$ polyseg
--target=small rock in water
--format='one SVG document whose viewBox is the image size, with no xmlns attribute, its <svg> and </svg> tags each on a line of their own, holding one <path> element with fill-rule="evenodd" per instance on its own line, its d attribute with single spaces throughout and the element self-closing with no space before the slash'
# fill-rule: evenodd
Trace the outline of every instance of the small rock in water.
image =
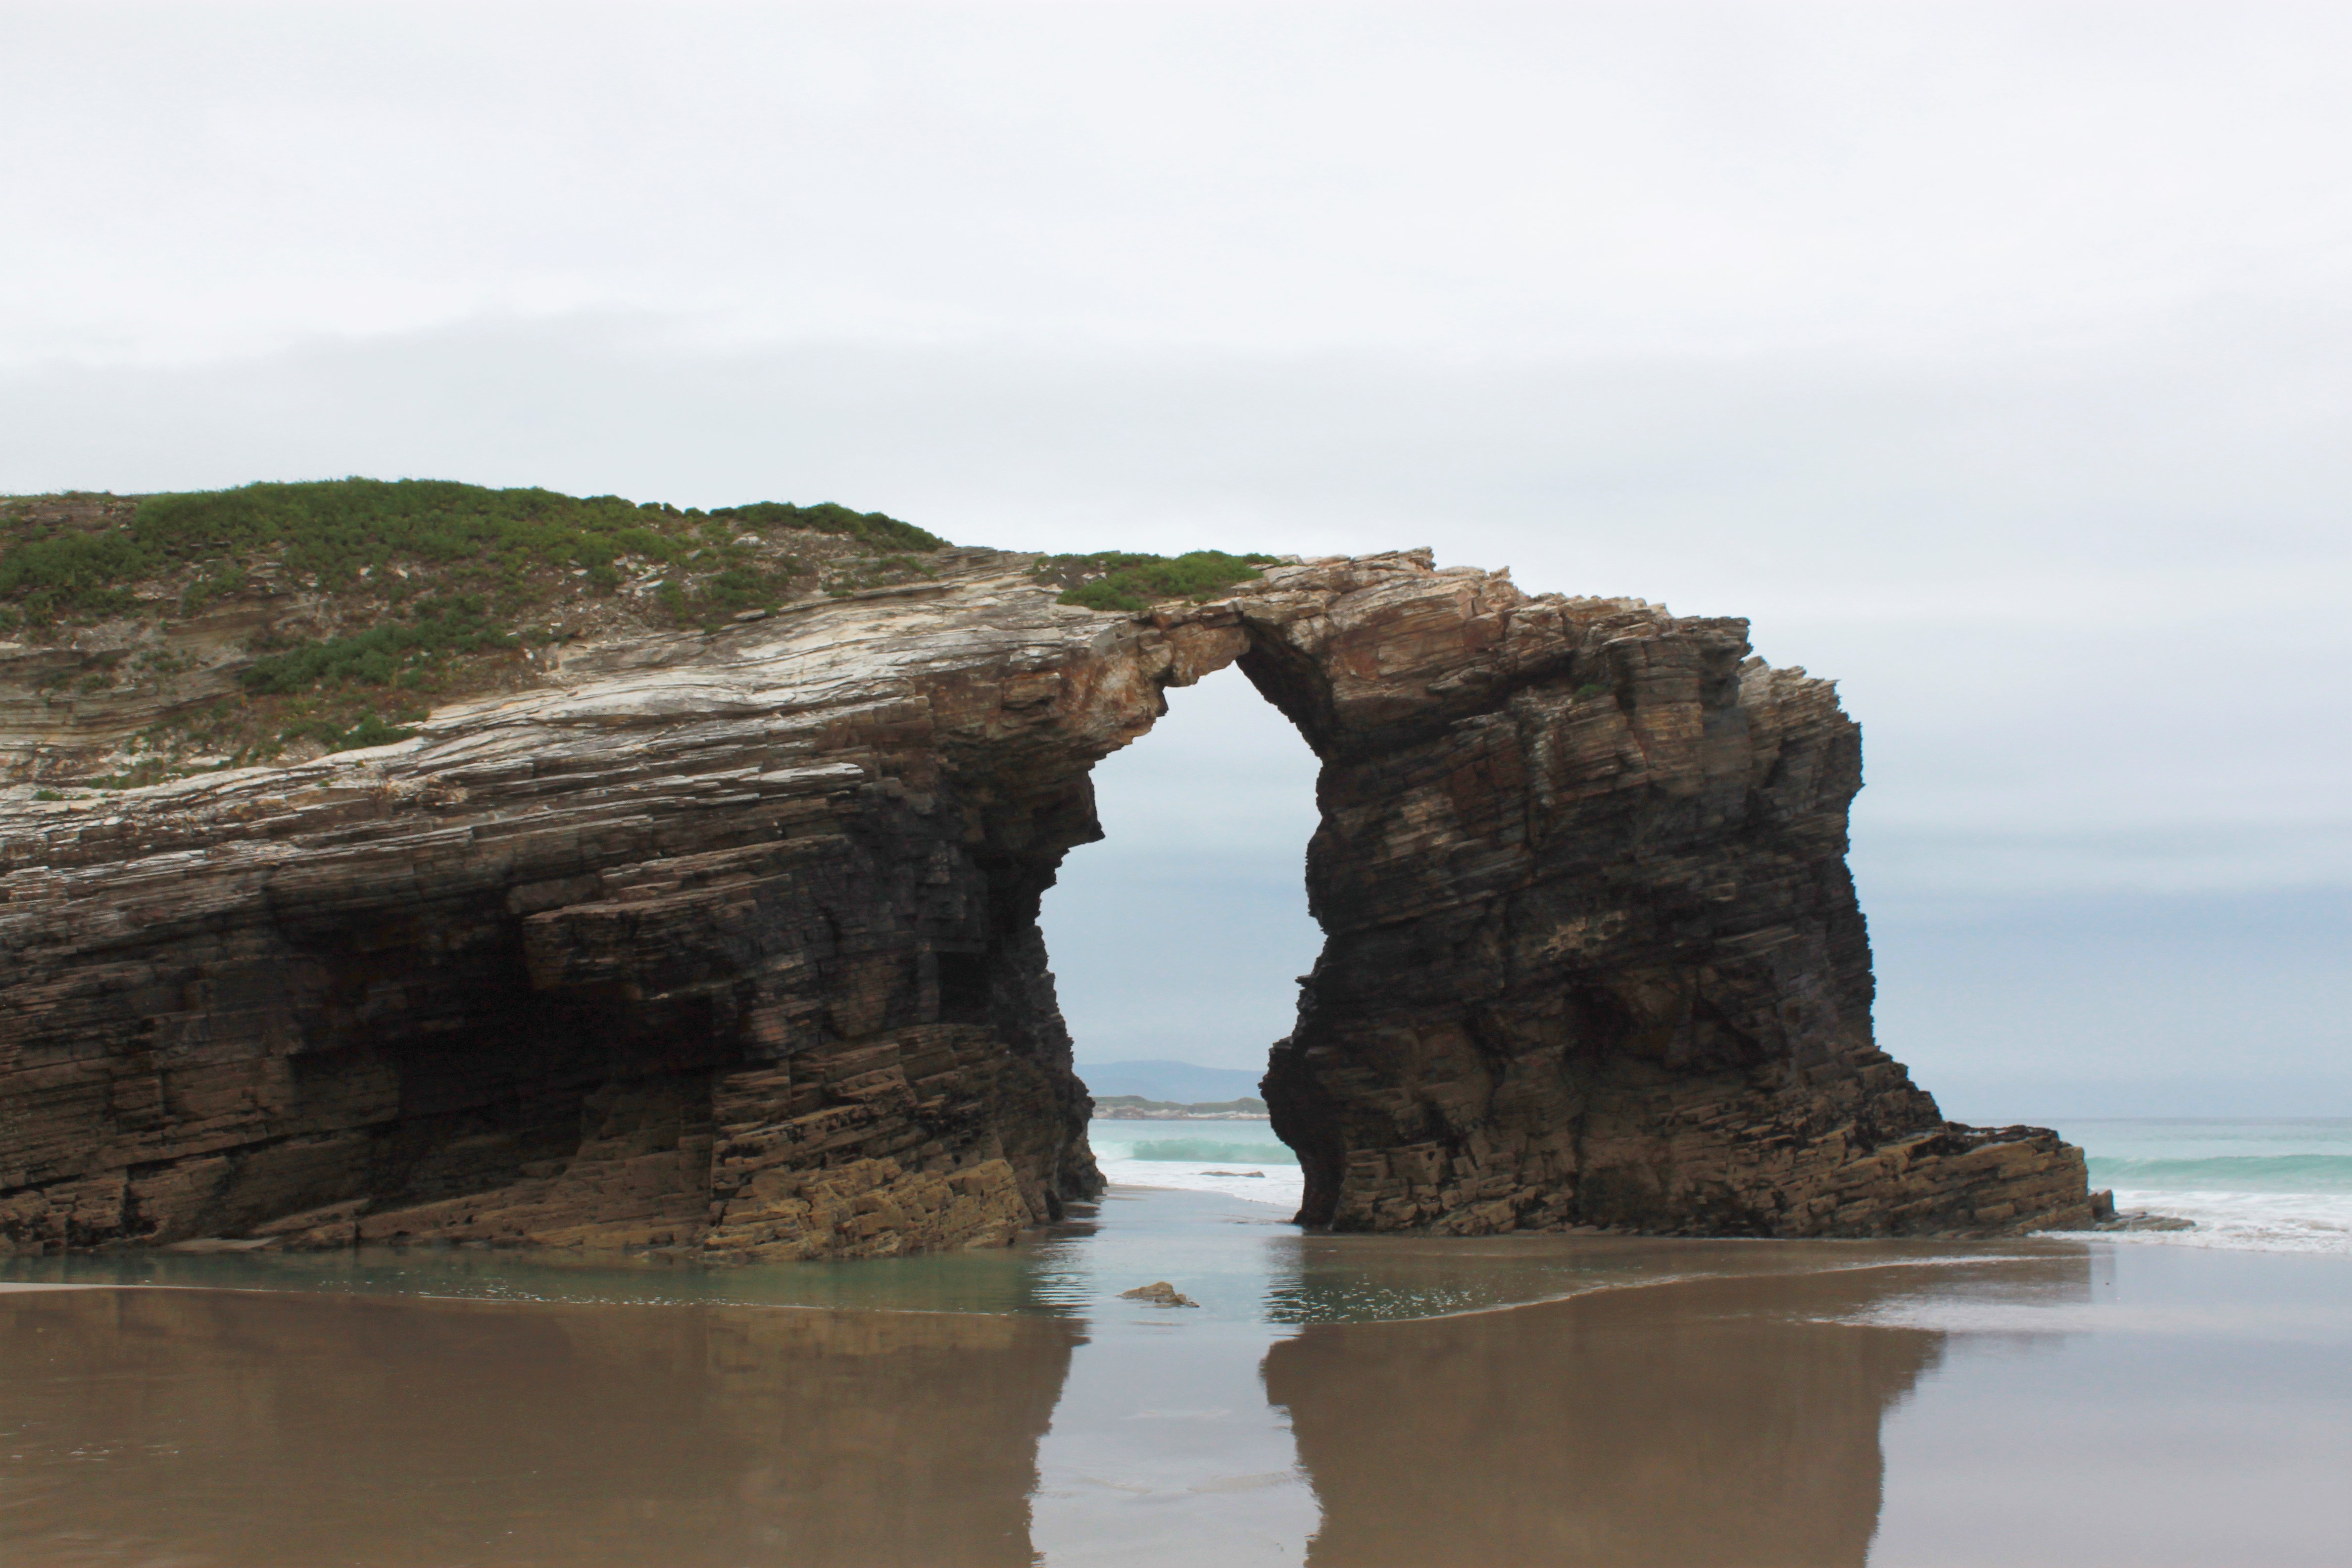
<svg viewBox="0 0 2352 1568">
<path fill-rule="evenodd" d="M 1206 1176 L 1231 1177 L 1246 1177 L 1264 1178 L 1263 1171 L 1235 1171 L 1211 1170 L 1201 1173 Z"/>
<path fill-rule="evenodd" d="M 1176 1290 L 1171 1283 L 1162 1280 L 1121 1292 L 1121 1298 L 1143 1300 L 1154 1305 L 1168 1307 L 1197 1307 L 1198 1303 Z"/>
<path fill-rule="evenodd" d="M 160 1250 L 176 1253 L 194 1254 L 236 1253 L 257 1251 L 271 1247 L 278 1238 L 273 1236 L 251 1238 L 207 1237 L 186 1239 L 164 1245 Z"/>
<path fill-rule="evenodd" d="M 2137 1210 L 2119 1213 L 2110 1218 L 2094 1223 L 2086 1228 L 2097 1231 L 2118 1232 L 2147 1231 L 2165 1232 L 2193 1230 L 2197 1228 L 2194 1222 L 2185 1218 Z"/>
</svg>

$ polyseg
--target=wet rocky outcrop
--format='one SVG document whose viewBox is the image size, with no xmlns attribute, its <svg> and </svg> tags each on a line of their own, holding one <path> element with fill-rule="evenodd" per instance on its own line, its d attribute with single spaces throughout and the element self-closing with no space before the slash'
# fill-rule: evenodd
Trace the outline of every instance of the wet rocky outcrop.
<svg viewBox="0 0 2352 1568">
<path fill-rule="evenodd" d="M 1502 574 L 1433 565 L 1426 552 L 1280 564 L 1216 600 L 1127 615 L 1059 604 L 1016 554 L 941 551 L 932 581 L 799 604 L 715 631 L 628 635 L 554 648 L 527 688 L 444 707 L 399 744 L 62 800 L 18 784 L 0 803 L 0 1237 L 26 1250 L 236 1236 L 283 1247 L 421 1239 L 667 1250 L 718 1260 L 855 1257 L 998 1242 L 1100 1188 L 1035 914 L 1064 852 L 1097 836 L 1087 772 L 1163 710 L 1162 690 L 1234 662 L 1297 726 L 1324 763 L 1308 886 L 1328 941 L 1265 1081 L 1277 1131 L 1302 1153 L 1309 1222 L 1355 1229 L 1622 1228 L 1757 1235 L 1984 1234 L 2087 1217 L 2082 1157 L 2046 1131 L 1956 1128 L 1871 1038 L 1869 950 L 1843 858 L 1860 740 L 1827 683 L 1750 658 L 1740 621 L 1680 618 L 1639 601 L 1524 595 Z M 23 778 L 70 784 L 74 718 L 48 705 L 38 733 L 0 737 Z"/>
</svg>

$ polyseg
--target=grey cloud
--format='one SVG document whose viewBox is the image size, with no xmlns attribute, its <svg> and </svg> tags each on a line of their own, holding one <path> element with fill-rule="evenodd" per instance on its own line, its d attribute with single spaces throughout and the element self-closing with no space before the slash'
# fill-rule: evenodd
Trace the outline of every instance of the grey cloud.
<svg viewBox="0 0 2352 1568">
<path fill-rule="evenodd" d="M 10 289 L 0 292 L 0 489 L 194 488 L 299 476 L 425 474 L 709 504 L 762 497 L 879 506 L 968 542 L 1044 548 L 1368 550 L 1425 543 L 1542 590 L 1641 595 L 1688 613 L 1748 615 L 1764 656 L 1835 678 L 1868 738 L 1853 861 L 1878 930 L 1888 1044 L 1956 1083 L 1979 1061 L 1986 1100 L 2140 1041 L 2140 1075 L 2180 1076 L 2240 1037 L 2303 1042 L 2272 1101 L 2352 1100 L 2352 1065 L 2325 1025 L 2352 884 L 2351 530 L 2352 308 L 2341 7 L 1990 4 L 1949 7 L 383 5 L 16 7 L 1 126 Z M 1047 912 L 1074 1017 L 1091 1031 L 1150 1031 L 1192 1005 L 1195 1042 L 1091 1052 L 1245 1060 L 1284 1027 L 1302 932 L 1296 860 L 1312 816 L 1299 749 L 1225 677 L 1101 775 L 1109 840 L 1076 855 Z M 2162 931 L 2130 917 L 2152 899 L 2179 913 Z"/>
<path fill-rule="evenodd" d="M 806 346 L 729 353 L 686 351 L 656 321 L 594 318 L 362 341 L 179 371 L 56 369 L 0 376 L 0 414 L 15 435 L 0 480 L 9 488 L 193 486 L 351 471 L 438 475 L 714 504 L 761 496 L 880 506 L 966 541 L 1046 548 L 1368 550 L 1431 542 L 1445 559 L 1513 567 L 1528 589 L 1638 594 L 1689 613 L 1745 613 L 1765 656 L 1836 678 L 1868 734 L 1870 779 L 1857 832 L 1897 884 L 2167 887 L 2352 881 L 2352 730 L 2337 670 L 2352 649 L 2352 622 L 2338 613 L 2352 570 L 2331 422 L 2348 411 L 2325 377 L 2278 376 L 2257 419 L 2238 407 L 2249 347 L 2226 318 L 2096 356 L 2047 354 L 2001 365 L 1471 363 L 1369 355 L 1274 359 Z M 2105 836 L 2028 867 L 2014 848 L 2038 833 Z"/>
</svg>

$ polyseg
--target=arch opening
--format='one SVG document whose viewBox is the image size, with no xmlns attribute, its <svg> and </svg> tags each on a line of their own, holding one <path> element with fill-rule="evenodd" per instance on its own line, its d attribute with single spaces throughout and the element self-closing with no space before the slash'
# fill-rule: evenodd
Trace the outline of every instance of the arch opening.
<svg viewBox="0 0 2352 1568">
<path fill-rule="evenodd" d="M 1041 921 L 1078 1076 L 1097 1102 L 1093 1148 L 1109 1179 L 1222 1190 L 1297 1208 L 1298 1169 L 1256 1109 L 1250 1121 L 1151 1121 L 1134 1101 L 1221 1106 L 1259 1099 L 1271 1043 L 1292 1030 L 1299 981 L 1312 967 L 1323 942 L 1305 896 L 1304 857 L 1318 819 L 1314 795 L 1318 761 L 1286 717 L 1264 700 L 1240 670 L 1229 668 L 1164 693 L 1168 710 L 1141 738 L 1094 765 L 1089 780 L 1102 839 L 1070 851 L 1043 902 Z M 1227 1168 L 1264 1174 L 1219 1178 L 1207 1173 Z"/>
</svg>

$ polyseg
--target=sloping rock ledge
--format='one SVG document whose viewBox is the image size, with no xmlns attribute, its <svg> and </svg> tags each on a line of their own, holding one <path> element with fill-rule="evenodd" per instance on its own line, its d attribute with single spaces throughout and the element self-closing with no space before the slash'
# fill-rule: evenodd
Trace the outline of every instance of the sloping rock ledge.
<svg viewBox="0 0 2352 1568">
<path fill-rule="evenodd" d="M 293 1248 L 404 1239 L 649 1249 L 716 1261 L 857 1257 L 998 1243 L 1101 1188 L 1035 917 L 1064 852 L 1097 837 L 1087 770 L 1164 711 L 1163 690 L 1236 662 L 1320 756 L 1321 825 L 1307 853 L 1312 907 L 1328 939 L 1264 1084 L 1277 1131 L 1301 1153 L 1310 1225 L 1467 1234 L 1596 1225 L 1664 1233 L 1774 1236 L 1987 1235 L 2088 1220 L 2083 1157 L 2047 1131 L 1955 1126 L 1872 1039 L 1869 950 L 1843 858 L 1860 741 L 1828 683 L 1749 658 L 1743 621 L 1678 618 L 1640 601 L 1524 595 L 1502 574 L 1433 566 L 1427 552 L 1283 563 L 1217 601 L 1125 616 L 1057 604 L 1015 554 L 958 551 L 935 583 L 807 605 L 716 633 L 638 637 L 572 649 L 535 689 L 442 710 L 402 744 L 70 801 L 0 801 L 0 1238 L 20 1252 L 236 1237 Z"/>
</svg>

